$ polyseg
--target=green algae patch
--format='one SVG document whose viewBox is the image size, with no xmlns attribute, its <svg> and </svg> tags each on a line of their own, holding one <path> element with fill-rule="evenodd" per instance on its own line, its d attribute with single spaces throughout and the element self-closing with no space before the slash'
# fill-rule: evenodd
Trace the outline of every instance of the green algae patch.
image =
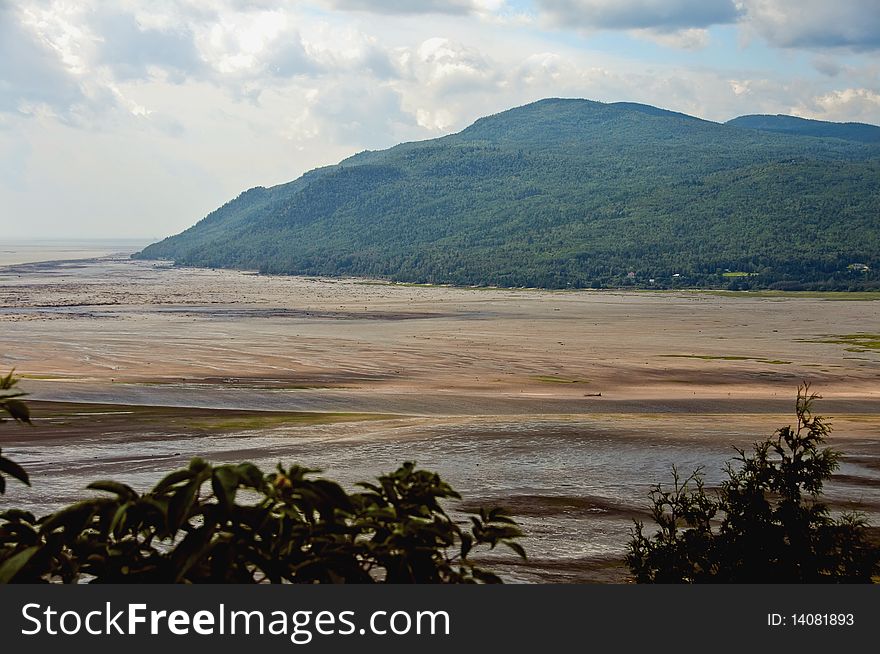
<svg viewBox="0 0 880 654">
<path fill-rule="evenodd" d="M 684 354 L 666 354 L 658 356 L 670 358 L 682 358 L 706 360 L 741 361 L 753 361 L 766 364 L 775 365 L 788 365 L 792 363 L 791 361 L 772 359 L 757 357 L 738 356 L 732 355 L 706 355 Z"/>
<path fill-rule="evenodd" d="M 280 414 L 273 412 L 265 416 L 259 413 L 243 416 L 219 416 L 215 418 L 195 418 L 187 421 L 189 427 L 205 430 L 216 431 L 246 431 L 273 428 L 287 426 L 308 426 L 330 424 L 346 422 L 356 422 L 391 419 L 401 417 L 392 414 L 357 413 L 351 412 L 296 412 Z"/>
<path fill-rule="evenodd" d="M 802 339 L 802 342 L 814 343 L 835 344 L 844 345 L 846 351 L 851 352 L 863 353 L 874 351 L 880 351 L 880 334 L 874 333 L 854 333 L 856 334 L 828 335 L 818 339 Z"/>
<path fill-rule="evenodd" d="M 790 291 L 770 290 L 736 291 L 710 289 L 705 290 L 700 289 L 692 292 L 723 297 L 747 299 L 752 298 L 797 299 L 815 299 L 835 301 L 869 301 L 880 300 L 880 292 L 874 291 Z"/>
<path fill-rule="evenodd" d="M 576 378 L 569 378 L 552 375 L 540 375 L 532 377 L 534 380 L 544 383 L 567 384 L 588 384 L 591 383 L 587 380 Z"/>
</svg>

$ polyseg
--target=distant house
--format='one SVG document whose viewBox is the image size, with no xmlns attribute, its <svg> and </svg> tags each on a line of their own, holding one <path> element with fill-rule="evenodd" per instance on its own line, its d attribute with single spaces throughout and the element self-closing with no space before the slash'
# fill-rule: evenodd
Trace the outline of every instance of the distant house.
<svg viewBox="0 0 880 654">
<path fill-rule="evenodd" d="M 855 272 L 868 272 L 870 269 L 868 265 L 861 263 L 854 263 L 847 266 L 847 270 Z"/>
<path fill-rule="evenodd" d="M 629 271 L 631 272 L 628 272 L 627 276 L 629 279 L 633 279 L 636 277 L 636 273 L 633 271 Z"/>
</svg>

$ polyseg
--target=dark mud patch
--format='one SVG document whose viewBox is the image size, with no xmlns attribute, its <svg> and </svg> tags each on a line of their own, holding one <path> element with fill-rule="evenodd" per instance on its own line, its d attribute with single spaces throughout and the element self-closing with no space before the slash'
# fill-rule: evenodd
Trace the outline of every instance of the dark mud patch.
<svg viewBox="0 0 880 654">
<path fill-rule="evenodd" d="M 207 306 L 203 307 L 193 306 L 157 306 L 154 312 L 202 318 L 230 320 L 280 318 L 304 319 L 353 320 L 389 321 L 419 320 L 443 318 L 449 318 L 460 315 L 455 314 L 436 312 L 398 312 L 367 310 L 317 310 L 274 307 L 268 308 L 256 307 L 252 308 L 246 307 L 222 308 Z"/>
<path fill-rule="evenodd" d="M 0 434 L 0 444 L 29 443 L 46 440 L 61 441 L 105 435 L 120 436 L 135 436 L 144 441 L 165 439 L 170 433 L 185 434 L 227 434 L 286 426 L 303 426 L 388 419 L 396 417 L 388 414 L 348 412 L 267 411 L 103 404 L 34 401 L 28 401 L 32 416 L 33 425 L 8 425 Z"/>
<path fill-rule="evenodd" d="M 532 494 L 485 498 L 470 501 L 461 506 L 462 510 L 470 513 L 477 512 L 481 506 L 501 506 L 514 516 L 542 518 L 552 516 L 574 518 L 585 518 L 598 516 L 645 520 L 650 516 L 646 508 L 642 510 L 596 496 L 533 495 Z"/>
<path fill-rule="evenodd" d="M 130 380 L 125 383 L 157 386 L 183 384 L 190 386 L 212 386 L 219 385 L 252 389 L 280 390 L 344 388 L 391 379 L 393 375 L 361 373 L 339 370 L 330 373 L 308 372 L 279 375 L 270 377 L 255 375 L 216 377 L 211 376 L 207 377 L 156 378 L 143 380 Z"/>
<path fill-rule="evenodd" d="M 622 557 L 590 557 L 571 559 L 531 558 L 525 561 L 512 561 L 494 565 L 498 570 L 516 577 L 523 575 L 539 578 L 540 583 L 594 583 L 611 584 L 634 583 L 631 573 Z"/>
<path fill-rule="evenodd" d="M 863 454 L 854 454 L 844 453 L 842 459 L 843 461 L 861 466 L 870 470 L 880 471 L 880 456 Z M 845 444 L 834 444 L 839 449 L 845 447 Z"/>
<path fill-rule="evenodd" d="M 95 257 L 84 259 L 66 259 L 5 265 L 0 267 L 0 273 L 5 274 L 60 274 L 75 270 L 86 269 L 109 257 Z"/>
<path fill-rule="evenodd" d="M 669 366 L 659 366 L 647 367 L 643 370 L 635 369 L 628 371 L 634 383 L 663 383 L 682 384 L 706 387 L 730 387 L 734 388 L 738 385 L 774 382 L 788 382 L 795 385 L 802 379 L 800 374 L 780 370 L 775 362 L 759 362 L 755 360 L 734 361 L 734 364 L 744 364 L 754 366 L 755 364 L 772 366 L 777 369 L 760 370 L 738 367 L 733 370 L 729 364 L 714 364 L 710 361 L 705 362 L 705 367 L 699 370 Z M 824 378 L 824 375 L 814 375 L 817 379 Z"/>
<path fill-rule="evenodd" d="M 42 308 L 28 307 L 14 308 L 0 307 L 0 322 L 14 322 L 38 320 L 63 320 L 118 319 L 118 315 L 110 312 L 85 310 L 86 305 L 77 305 L 69 307 L 46 307 Z"/>
<path fill-rule="evenodd" d="M 880 478 L 870 477 L 859 475 L 835 474 L 832 478 L 833 482 L 861 487 L 880 488 Z"/>
</svg>

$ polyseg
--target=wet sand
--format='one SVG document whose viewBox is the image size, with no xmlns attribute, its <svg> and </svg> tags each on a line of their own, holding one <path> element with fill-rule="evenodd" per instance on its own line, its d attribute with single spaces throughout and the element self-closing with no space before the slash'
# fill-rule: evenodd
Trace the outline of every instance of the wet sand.
<svg viewBox="0 0 880 654">
<path fill-rule="evenodd" d="M 834 445 L 848 453 L 828 497 L 837 508 L 860 508 L 880 524 L 880 350 L 832 342 L 836 336 L 880 332 L 880 302 L 721 296 L 708 293 L 559 292 L 406 286 L 348 280 L 261 276 L 240 272 L 172 268 L 162 263 L 109 259 L 0 267 L 0 367 L 16 368 L 32 398 L 36 427 L 0 427 L 0 445 L 34 472 L 34 489 L 12 488 L 9 496 L 45 511 L 71 499 L 90 480 L 112 476 L 146 489 L 163 472 L 198 454 L 219 462 L 249 458 L 270 469 L 279 460 L 316 466 L 349 485 L 409 460 L 440 471 L 465 497 L 464 508 L 495 503 L 506 505 L 523 521 L 531 564 L 507 567 L 509 579 L 524 581 L 606 581 L 626 578 L 619 561 L 632 519 L 645 515 L 649 486 L 667 480 L 673 462 L 683 470 L 705 465 L 709 483 L 720 481 L 720 467 L 734 452 L 790 422 L 797 383 L 807 379 L 825 398 L 818 407 L 835 424 Z"/>
</svg>

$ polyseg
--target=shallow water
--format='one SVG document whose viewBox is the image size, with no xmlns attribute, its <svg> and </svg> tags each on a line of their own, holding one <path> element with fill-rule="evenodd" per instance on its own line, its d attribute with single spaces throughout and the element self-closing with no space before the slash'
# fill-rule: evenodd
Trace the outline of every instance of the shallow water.
<svg viewBox="0 0 880 654">
<path fill-rule="evenodd" d="M 0 267 L 20 264 L 49 261 L 86 259 L 117 254 L 130 254 L 138 251 L 150 243 L 142 239 L 83 239 L 29 240 L 5 240 L 0 243 Z"/>
<path fill-rule="evenodd" d="M 33 488 L 11 487 L 8 499 L 39 514 L 77 499 L 87 481 L 112 477 L 144 491 L 168 470 L 185 465 L 191 456 L 203 456 L 215 462 L 250 460 L 269 471 L 280 461 L 318 468 L 350 488 L 409 459 L 423 467 L 439 471 L 465 498 L 465 507 L 501 505 L 510 507 L 527 534 L 524 544 L 536 564 L 510 573 L 513 580 L 534 581 L 546 578 L 541 561 L 551 560 L 557 579 L 566 577 L 565 564 L 623 554 L 633 519 L 645 514 L 649 489 L 657 482 L 668 482 L 673 464 L 684 473 L 703 467 L 709 487 L 721 481 L 721 466 L 732 457 L 734 444 L 746 446 L 756 434 L 699 428 L 699 433 L 682 432 L 676 437 L 657 434 L 653 426 L 621 416 L 616 418 L 555 420 L 541 419 L 475 419 L 463 422 L 428 425 L 396 421 L 371 425 L 345 424 L 263 430 L 225 436 L 172 433 L 115 436 L 111 432 L 71 441 L 10 444 L 10 450 L 31 473 Z M 857 501 L 875 523 L 880 516 L 880 472 L 844 460 L 841 473 L 879 482 L 872 486 L 832 483 L 828 489 L 828 500 L 839 505 Z M 878 456 L 876 441 L 846 441 L 847 453 Z"/>
</svg>

